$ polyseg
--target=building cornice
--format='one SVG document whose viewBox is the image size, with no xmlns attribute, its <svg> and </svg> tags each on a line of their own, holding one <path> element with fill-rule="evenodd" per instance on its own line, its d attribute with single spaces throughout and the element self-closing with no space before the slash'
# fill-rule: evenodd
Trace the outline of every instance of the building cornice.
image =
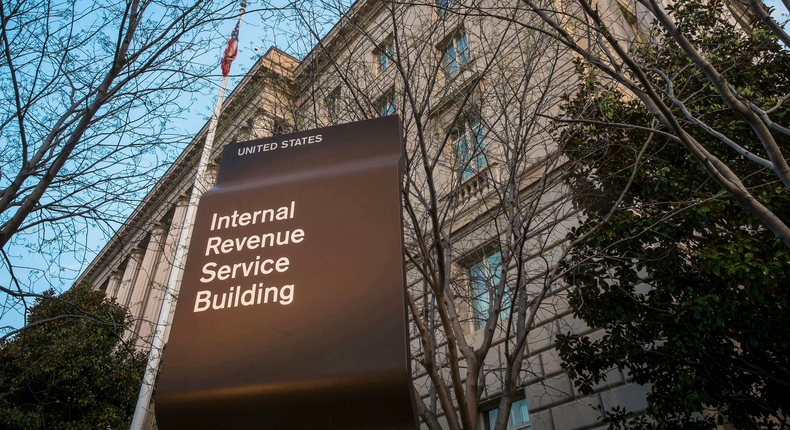
<svg viewBox="0 0 790 430">
<path fill-rule="evenodd" d="M 121 263 L 114 261 L 123 257 L 124 251 L 144 236 L 144 232 L 160 220 L 151 218 L 151 214 L 161 212 L 162 205 L 173 204 L 181 193 L 188 192 L 192 185 L 194 173 L 208 130 L 208 120 L 195 136 L 148 193 L 145 197 L 77 279 L 75 285 L 90 280 L 95 280 L 101 270 L 106 269 L 112 270 L 114 264 Z M 232 114 L 240 112 L 245 106 L 236 106 L 248 100 L 243 95 L 245 88 L 262 79 L 277 77 L 292 81 L 294 69 L 299 65 L 299 60 L 272 46 L 256 62 L 223 103 L 220 113 L 220 121 L 223 125 L 218 128 L 218 137 L 215 141 L 214 153 L 219 152 L 224 144 L 230 140 L 228 136 L 234 129 L 232 122 Z"/>
</svg>

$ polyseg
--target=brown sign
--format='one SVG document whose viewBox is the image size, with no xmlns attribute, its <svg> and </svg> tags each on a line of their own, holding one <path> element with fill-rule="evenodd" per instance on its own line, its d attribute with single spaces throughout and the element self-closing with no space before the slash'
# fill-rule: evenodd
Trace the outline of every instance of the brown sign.
<svg viewBox="0 0 790 430">
<path fill-rule="evenodd" d="M 403 170 L 401 125 L 397 116 L 227 145 L 224 149 L 217 185 L 203 195 L 199 205 L 176 312 L 156 392 L 156 415 L 159 429 L 416 429 L 417 423 L 412 405 L 413 391 L 409 369 L 400 191 Z"/>
</svg>

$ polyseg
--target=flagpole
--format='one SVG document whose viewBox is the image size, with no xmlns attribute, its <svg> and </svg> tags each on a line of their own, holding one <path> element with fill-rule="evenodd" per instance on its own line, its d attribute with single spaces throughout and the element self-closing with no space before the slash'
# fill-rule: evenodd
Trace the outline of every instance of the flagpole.
<svg viewBox="0 0 790 430">
<path fill-rule="evenodd" d="M 203 146 L 190 199 L 185 217 L 179 236 L 176 252 L 171 269 L 151 347 L 144 377 L 134 414 L 130 430 L 142 430 L 146 420 L 156 378 L 159 368 L 165 343 L 165 332 L 171 324 L 180 287 L 180 283 L 193 228 L 199 200 L 208 187 L 207 179 L 205 175 L 213 148 L 213 144 L 228 79 L 228 73 L 223 69 L 223 76 L 216 104 L 210 122 L 206 140 Z M 242 0 L 238 22 L 236 27 L 238 31 L 246 6 L 246 1 Z M 223 62 L 229 57 L 227 48 Z M 236 57 L 234 51 L 231 60 Z"/>
</svg>

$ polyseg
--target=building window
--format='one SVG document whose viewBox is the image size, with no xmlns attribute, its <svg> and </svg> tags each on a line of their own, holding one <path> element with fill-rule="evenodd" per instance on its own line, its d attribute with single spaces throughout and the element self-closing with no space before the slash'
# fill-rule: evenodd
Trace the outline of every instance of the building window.
<svg viewBox="0 0 790 430">
<path fill-rule="evenodd" d="M 500 251 L 496 251 L 469 267 L 469 274 L 471 286 L 473 314 L 474 318 L 475 329 L 478 330 L 484 327 L 487 321 L 490 307 L 490 300 L 500 282 L 502 273 L 502 260 Z M 500 314 L 500 319 L 508 315 L 509 309 L 509 302 L 503 297 L 502 307 L 503 309 Z"/>
<path fill-rule="evenodd" d="M 445 71 L 450 75 L 454 75 L 469 62 L 469 51 L 467 33 L 462 29 L 461 29 L 447 41 L 443 48 L 442 59 Z"/>
<path fill-rule="evenodd" d="M 247 141 L 253 138 L 254 126 L 254 122 L 255 118 L 251 117 L 244 121 L 242 126 L 238 130 L 232 141 L 235 142 L 240 142 Z"/>
<path fill-rule="evenodd" d="M 444 15 L 447 11 L 447 9 L 456 1 L 452 0 L 436 0 L 436 4 L 438 8 L 438 13 L 440 16 Z"/>
<path fill-rule="evenodd" d="M 511 407 L 510 417 L 507 428 L 509 430 L 523 429 L 529 427 L 529 417 L 527 405 L 525 398 L 515 402 L 514 402 Z M 493 430 L 498 416 L 498 408 L 487 412 L 487 430 Z"/>
<path fill-rule="evenodd" d="M 467 178 L 478 172 L 487 165 L 483 132 L 483 128 L 480 119 L 476 116 L 463 118 L 452 131 L 451 139 L 453 142 L 453 147 L 456 167 L 460 173 L 462 180 Z"/>
<path fill-rule="evenodd" d="M 338 86 L 328 95 L 324 101 L 325 112 L 327 119 L 330 123 L 336 123 L 338 116 L 338 102 L 340 95 L 341 88 Z"/>
<path fill-rule="evenodd" d="M 377 113 L 382 117 L 394 114 L 396 113 L 396 107 L 397 109 L 394 87 L 388 91 L 381 97 L 377 100 L 375 105 Z"/>
<path fill-rule="evenodd" d="M 292 132 L 292 127 L 290 123 L 286 119 L 275 117 L 272 123 L 272 136 L 284 134 Z"/>
<path fill-rule="evenodd" d="M 394 43 L 392 37 L 387 37 L 374 51 L 374 56 L 376 60 L 377 66 L 377 71 L 382 72 L 392 65 L 394 57 Z"/>
</svg>

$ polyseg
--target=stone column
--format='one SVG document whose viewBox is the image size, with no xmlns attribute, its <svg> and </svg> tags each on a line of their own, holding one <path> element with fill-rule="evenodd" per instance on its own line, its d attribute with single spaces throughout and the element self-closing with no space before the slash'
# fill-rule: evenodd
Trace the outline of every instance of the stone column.
<svg viewBox="0 0 790 430">
<path fill-rule="evenodd" d="M 131 252 L 118 290 L 117 297 L 118 303 L 123 306 L 128 306 L 132 286 L 137 276 L 138 270 L 142 256 L 143 250 L 137 247 L 135 247 Z"/>
<path fill-rule="evenodd" d="M 207 189 L 212 187 L 216 184 L 217 176 L 218 178 L 219 165 L 215 162 L 210 162 L 206 168 L 205 177 L 206 185 Z"/>
<path fill-rule="evenodd" d="M 216 179 L 216 173 L 218 169 L 218 165 L 212 162 L 207 168 L 207 176 L 213 172 L 214 178 L 209 180 L 211 181 L 209 187 L 213 185 Z M 182 218 L 182 228 L 184 228 L 183 223 L 185 222 L 186 212 L 188 207 L 190 196 L 184 196 L 184 204 L 183 208 L 184 214 Z M 181 270 L 179 276 L 175 281 L 174 290 L 180 291 L 180 286 L 183 276 L 183 270 Z M 169 338 L 170 329 L 172 325 L 167 325 L 164 329 L 163 339 L 166 345 Z M 174 305 L 171 309 L 171 314 L 169 319 L 172 323 L 172 315 L 175 311 L 176 307 Z M 167 299 L 177 301 L 178 297 L 170 297 Z M 211 166 L 212 165 L 216 167 L 214 170 Z M 183 246 L 188 247 L 188 243 Z"/>
<path fill-rule="evenodd" d="M 123 271 L 116 269 L 111 271 L 109 283 L 107 289 L 105 293 L 107 298 L 117 298 L 119 290 L 123 277 Z"/>
<path fill-rule="evenodd" d="M 174 215 L 167 234 L 159 262 L 155 271 L 148 298 L 143 311 L 138 332 L 139 336 L 138 346 L 144 348 L 150 344 L 157 324 L 169 277 L 187 209 L 189 201 L 189 196 L 182 195 L 177 199 Z M 175 297 L 168 297 L 167 300 L 175 300 Z"/>
<path fill-rule="evenodd" d="M 130 334 L 137 335 L 138 328 L 145 302 L 148 296 L 149 288 L 161 253 L 163 237 L 166 229 L 158 224 L 153 227 L 148 245 L 141 263 L 138 275 L 134 282 L 128 306 L 131 314 L 135 321 Z M 127 340 L 132 336 L 126 336 Z"/>
</svg>

